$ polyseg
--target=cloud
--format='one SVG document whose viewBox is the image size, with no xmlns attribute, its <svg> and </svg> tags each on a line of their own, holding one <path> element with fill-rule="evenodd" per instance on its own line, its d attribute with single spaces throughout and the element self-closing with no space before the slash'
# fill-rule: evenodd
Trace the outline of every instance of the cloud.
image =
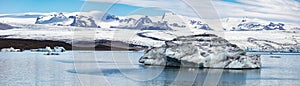
<svg viewBox="0 0 300 86">
<path fill-rule="evenodd" d="M 246 17 L 258 18 L 273 21 L 291 22 L 295 23 L 300 22 L 300 14 L 299 16 L 300 10 L 300 6 L 299 2 L 292 0 L 237 0 L 238 3 L 234 3 L 221 1 L 214 1 L 216 8 L 218 11 L 221 17 L 243 17 L 248 16 Z"/>
<path fill-rule="evenodd" d="M 219 19 L 218 14 L 210 0 L 191 0 L 187 1 L 183 0 L 88 0 L 86 1 L 97 2 L 105 2 L 114 3 L 125 4 L 142 7 L 155 7 L 160 8 L 165 10 L 170 11 L 176 14 L 195 17 L 200 17 L 204 19 L 215 19 Z M 220 22 L 220 21 L 213 20 L 209 21 L 207 20 L 206 23 L 210 25 L 210 27 L 215 28 L 222 30 L 222 25 Z"/>
<path fill-rule="evenodd" d="M 175 13 L 188 16 L 199 16 L 202 18 L 219 18 L 215 15 L 217 15 L 223 18 L 230 17 L 237 17 L 241 18 L 246 16 L 252 18 L 257 18 L 272 21 L 285 22 L 289 22 L 296 23 L 300 22 L 300 3 L 294 0 L 237 0 L 233 2 L 228 2 L 221 0 L 212 0 L 214 1 L 206 0 L 87 0 L 85 1 L 102 2 L 117 3 L 143 7 L 156 7 L 174 12 Z"/>
<path fill-rule="evenodd" d="M 165 10 L 174 12 L 175 13 L 187 15 L 192 16 L 192 15 L 195 16 L 195 15 L 192 9 L 181 0 L 87 0 L 85 1 L 98 2 L 104 2 L 115 3 L 126 4 L 135 6 L 144 7 L 155 7 L 160 8 Z"/>
</svg>

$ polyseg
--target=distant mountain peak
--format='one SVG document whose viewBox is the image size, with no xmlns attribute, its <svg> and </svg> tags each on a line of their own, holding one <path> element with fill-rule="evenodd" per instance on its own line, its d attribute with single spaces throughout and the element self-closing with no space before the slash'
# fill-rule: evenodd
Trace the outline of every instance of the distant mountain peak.
<svg viewBox="0 0 300 86">
<path fill-rule="evenodd" d="M 100 27 L 94 22 L 96 21 L 92 18 L 94 17 L 79 15 L 76 15 L 78 14 L 69 16 L 68 17 L 66 16 L 62 13 L 57 13 L 55 14 L 43 16 L 38 17 L 36 20 L 35 24 L 48 24 L 60 26 L 70 26 L 87 27 Z"/>
<path fill-rule="evenodd" d="M 240 21 L 243 23 L 243 22 L 247 22 L 247 17 L 242 17 L 244 18 Z"/>
<path fill-rule="evenodd" d="M 134 24 L 138 26 L 139 25 L 145 24 L 152 23 L 152 20 L 147 16 L 143 17 L 142 17 L 138 20 L 136 20 L 138 21 Z"/>
<path fill-rule="evenodd" d="M 168 16 L 173 16 L 177 14 L 171 12 L 167 12 L 163 14 L 165 15 L 162 16 L 162 20 L 166 19 L 164 18 Z"/>
<path fill-rule="evenodd" d="M 246 17 L 244 17 L 240 20 L 242 21 L 238 24 L 236 25 L 238 26 L 234 26 L 229 30 L 234 31 L 253 31 L 268 30 L 285 30 L 284 27 L 285 24 L 281 23 L 276 23 L 278 24 L 271 22 L 268 24 L 262 24 L 255 21 L 248 21 L 248 18 Z M 228 21 L 227 19 L 226 21 Z"/>
<path fill-rule="evenodd" d="M 155 22 L 151 20 L 148 16 L 144 16 L 137 19 L 131 18 L 129 18 L 122 19 L 118 22 L 120 22 L 120 25 L 118 26 L 112 26 L 113 28 L 117 28 L 132 29 L 147 30 L 169 30 L 171 29 L 168 25 L 167 21 L 162 21 L 164 22 L 159 21 Z"/>
<path fill-rule="evenodd" d="M 109 14 L 105 13 L 107 14 L 104 14 L 103 18 L 102 16 L 102 21 L 110 22 L 111 21 L 119 21 L 120 19 L 120 18 L 114 15 Z"/>
<path fill-rule="evenodd" d="M 5 30 L 14 28 L 16 28 L 12 26 L 4 23 L 0 23 L 0 30 Z"/>
</svg>

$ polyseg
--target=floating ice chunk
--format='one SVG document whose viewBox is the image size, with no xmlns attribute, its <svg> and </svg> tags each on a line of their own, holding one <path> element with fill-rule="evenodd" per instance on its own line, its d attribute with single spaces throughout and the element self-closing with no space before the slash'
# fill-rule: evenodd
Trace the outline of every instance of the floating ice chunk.
<svg viewBox="0 0 300 86">
<path fill-rule="evenodd" d="M 166 41 L 165 44 L 160 47 L 155 47 L 150 49 L 146 51 L 144 55 L 140 58 L 139 62 L 144 64 L 147 65 L 154 65 L 177 66 L 197 67 L 208 68 L 259 68 L 261 67 L 260 56 L 258 55 L 246 55 L 246 52 L 241 49 L 235 45 L 230 43 L 226 40 L 222 38 L 212 34 L 202 34 L 198 35 L 180 37 L 176 38 L 171 41 Z"/>
</svg>

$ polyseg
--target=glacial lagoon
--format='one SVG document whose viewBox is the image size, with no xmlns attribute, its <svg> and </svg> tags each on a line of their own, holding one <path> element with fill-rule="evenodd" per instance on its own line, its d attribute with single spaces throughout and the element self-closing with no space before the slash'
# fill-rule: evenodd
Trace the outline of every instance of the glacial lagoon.
<svg viewBox="0 0 300 86">
<path fill-rule="evenodd" d="M 33 53 L 35 52 L 24 51 L 26 52 L 0 52 L 0 86 L 91 86 L 95 85 L 99 86 L 107 85 L 118 86 L 122 85 L 133 86 L 145 86 L 170 85 L 189 86 L 193 85 L 198 86 L 207 85 L 232 86 L 270 86 L 268 85 L 277 86 L 296 86 L 300 85 L 300 55 L 291 55 L 279 56 L 282 58 L 273 58 L 269 55 L 263 55 L 261 60 L 262 62 L 262 68 L 260 69 L 231 70 L 225 69 L 210 69 L 169 67 L 153 66 L 145 66 L 137 62 L 144 52 L 136 51 L 70 51 L 64 52 L 59 55 L 43 55 L 45 54 L 40 52 Z"/>
</svg>

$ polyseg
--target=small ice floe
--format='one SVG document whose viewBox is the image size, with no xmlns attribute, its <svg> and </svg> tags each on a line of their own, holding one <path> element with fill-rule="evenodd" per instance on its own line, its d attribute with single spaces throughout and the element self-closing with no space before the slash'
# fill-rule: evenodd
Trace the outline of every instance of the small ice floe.
<svg viewBox="0 0 300 86">
<path fill-rule="evenodd" d="M 282 58 L 279 56 L 270 56 L 270 58 Z"/>
<path fill-rule="evenodd" d="M 54 47 L 53 51 L 56 52 L 65 52 L 67 50 L 63 47 L 55 46 L 57 47 Z"/>
<path fill-rule="evenodd" d="M 33 52 L 52 52 L 52 49 L 50 47 L 46 46 L 45 48 L 32 49 L 30 50 Z"/>
<path fill-rule="evenodd" d="M 241 69 L 245 69 L 260 68 L 261 66 L 260 55 L 247 55 L 245 51 L 241 49 L 236 45 L 230 43 L 226 40 L 213 34 L 201 34 L 199 35 L 185 36 L 179 37 L 169 41 L 166 41 L 165 44 L 160 47 L 155 47 L 147 50 L 144 55 L 140 58 L 139 62 L 148 65 L 174 66 L 192 67 L 209 68 L 226 68 Z"/>
<path fill-rule="evenodd" d="M 61 47 L 57 46 L 53 48 L 55 49 L 51 49 L 51 47 L 46 46 L 45 48 L 31 49 L 32 52 L 64 52 L 67 50 L 63 47 Z"/>
<path fill-rule="evenodd" d="M 21 49 L 16 49 L 12 47 L 8 48 L 5 48 L 1 49 L 1 52 L 21 52 Z"/>
<path fill-rule="evenodd" d="M 53 52 L 49 52 L 45 54 L 43 55 L 59 55 L 59 53 Z"/>
</svg>

